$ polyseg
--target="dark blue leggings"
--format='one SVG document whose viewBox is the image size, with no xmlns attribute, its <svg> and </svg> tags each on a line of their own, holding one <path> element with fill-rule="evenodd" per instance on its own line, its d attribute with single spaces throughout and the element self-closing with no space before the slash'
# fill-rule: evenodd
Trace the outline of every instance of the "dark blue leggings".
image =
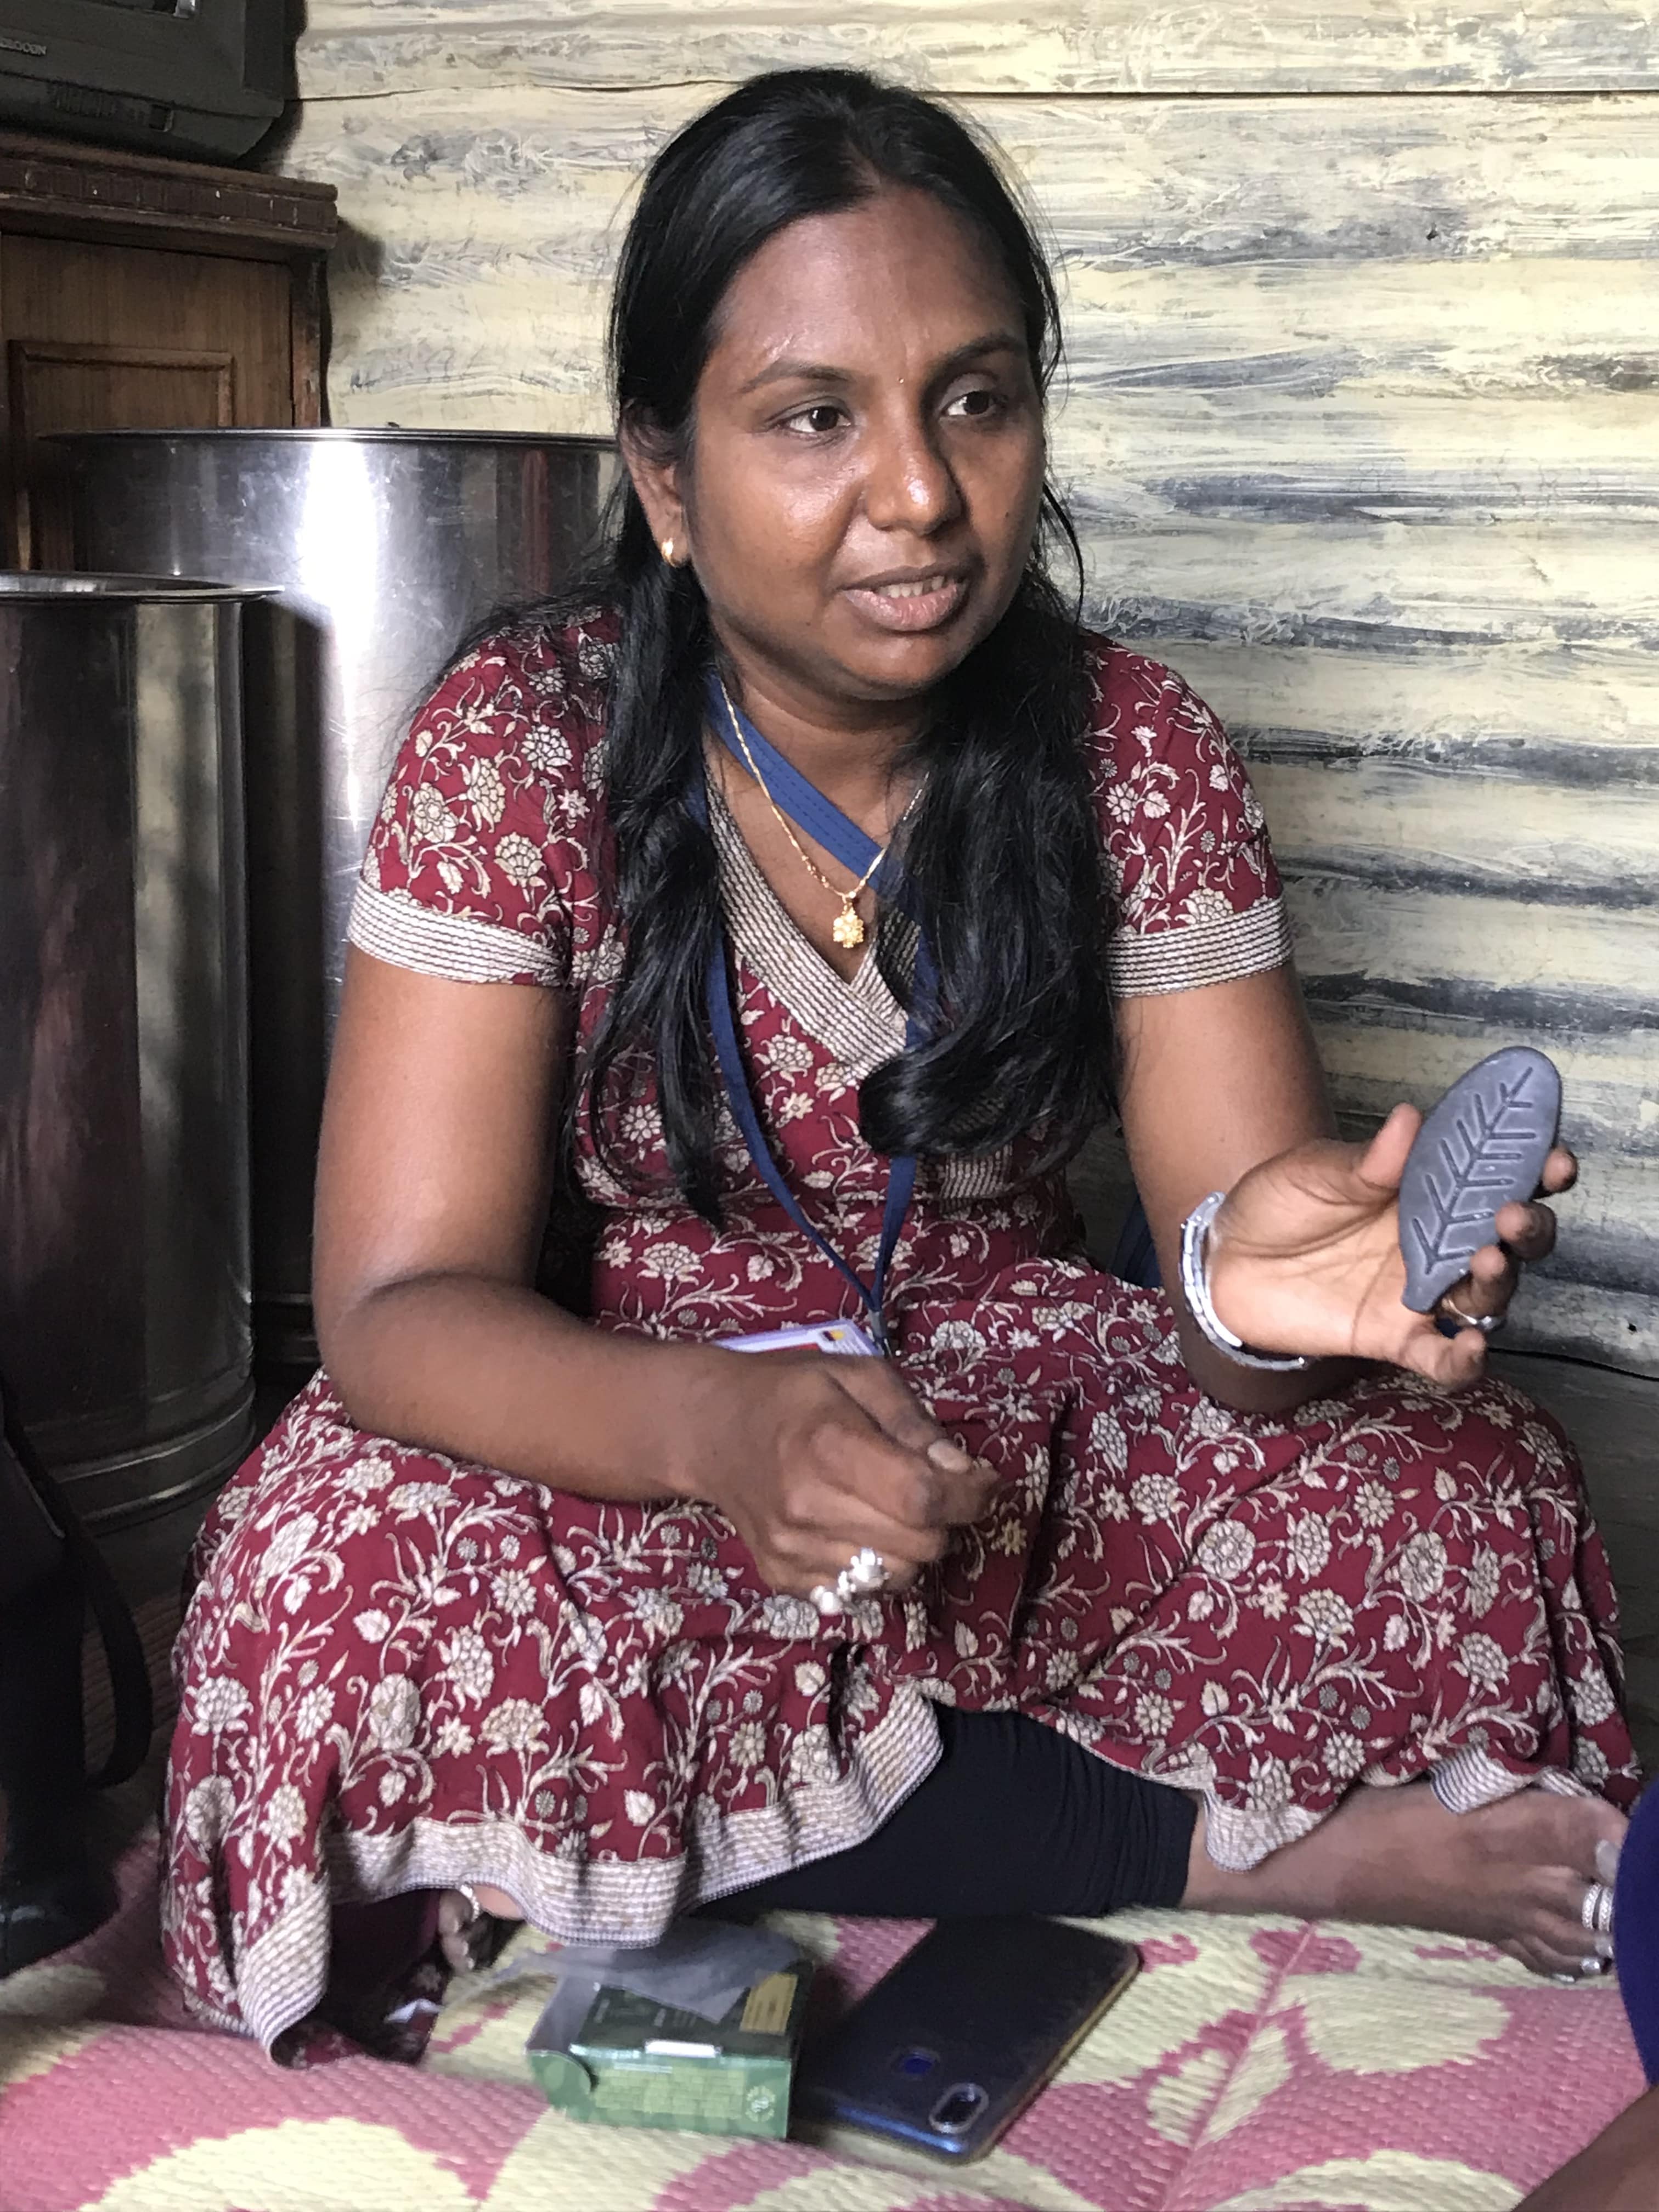
<svg viewBox="0 0 1659 2212">
<path fill-rule="evenodd" d="M 806 1863 L 712 1907 L 723 1917 L 773 1910 L 817 1911 L 867 1917 L 936 1918 L 1026 1913 L 1095 1917 L 1132 1905 L 1178 1904 L 1184 1892 L 1197 1803 L 1188 1794 L 1112 1765 L 1042 1723 L 1016 1713 L 961 1713 L 943 1706 L 936 1709 L 944 1749 L 938 1765 L 872 1838 L 856 1847 Z"/>
</svg>

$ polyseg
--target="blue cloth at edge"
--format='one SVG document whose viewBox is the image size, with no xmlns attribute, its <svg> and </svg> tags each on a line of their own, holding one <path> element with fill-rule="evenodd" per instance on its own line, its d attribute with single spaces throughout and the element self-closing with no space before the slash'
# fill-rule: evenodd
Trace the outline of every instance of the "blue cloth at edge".
<svg viewBox="0 0 1659 2212">
<path fill-rule="evenodd" d="M 1649 2086 L 1659 2083 L 1659 1789 L 1649 1788 L 1638 1802 L 1620 1852 L 1614 1895 L 1613 1937 L 1619 1986 Z"/>
</svg>

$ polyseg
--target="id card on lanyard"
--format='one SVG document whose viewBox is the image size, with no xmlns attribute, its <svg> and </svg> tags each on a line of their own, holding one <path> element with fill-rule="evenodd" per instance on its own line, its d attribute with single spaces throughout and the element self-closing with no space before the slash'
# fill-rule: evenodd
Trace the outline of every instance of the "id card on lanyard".
<svg viewBox="0 0 1659 2212">
<path fill-rule="evenodd" d="M 918 1162 L 914 1153 L 892 1156 L 876 1265 L 868 1284 L 809 1219 L 782 1173 L 765 1136 L 741 1054 L 724 930 L 710 960 L 705 994 L 717 1060 L 732 1113 L 757 1171 L 790 1219 L 836 1267 L 860 1298 L 869 1333 L 878 1350 L 889 1348 L 884 1309 L 888 1270 L 913 1198 Z M 763 768 L 772 798 L 785 815 L 858 878 L 872 868 L 880 848 L 837 808 L 744 717 L 743 738 Z M 708 683 L 711 721 L 734 758 L 741 761 L 727 716 L 738 716 L 712 671 Z M 930 1004 L 935 994 L 936 972 L 925 939 L 918 939 L 914 1000 Z M 927 1041 L 927 1030 L 914 1005 L 906 1024 L 905 1049 L 915 1049 Z M 689 794 L 694 811 L 707 823 L 707 799 L 700 762 Z"/>
</svg>

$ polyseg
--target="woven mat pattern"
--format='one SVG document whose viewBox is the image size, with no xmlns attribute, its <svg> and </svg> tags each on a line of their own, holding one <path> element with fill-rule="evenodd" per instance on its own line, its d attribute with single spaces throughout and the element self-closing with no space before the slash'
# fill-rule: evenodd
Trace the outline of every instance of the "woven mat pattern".
<svg viewBox="0 0 1659 2212">
<path fill-rule="evenodd" d="M 806 2147 L 582 2126 L 546 2109 L 523 2069 L 522 2043 L 539 2001 L 528 1958 L 540 1941 L 526 1930 L 493 1972 L 455 1985 L 420 2069 L 356 2057 L 299 2075 L 276 2068 L 249 2045 L 191 2029 L 162 1974 L 155 1938 L 154 1838 L 127 1856 L 123 1912 L 86 1945 L 0 1984 L 0 2212 L 1504 2212 L 1599 2130 L 1642 2087 L 1617 1993 L 1604 1984 L 1562 1989 L 1536 1981 L 1480 1946 L 1408 1931 L 1138 1911 L 1110 1923 L 1142 1948 L 1143 1974 L 995 2153 L 961 2174 L 900 2170 Z M 822 2003 L 843 2003 L 883 1972 L 921 1932 L 916 1925 L 800 1917 L 781 1921 L 822 1962 Z"/>
</svg>

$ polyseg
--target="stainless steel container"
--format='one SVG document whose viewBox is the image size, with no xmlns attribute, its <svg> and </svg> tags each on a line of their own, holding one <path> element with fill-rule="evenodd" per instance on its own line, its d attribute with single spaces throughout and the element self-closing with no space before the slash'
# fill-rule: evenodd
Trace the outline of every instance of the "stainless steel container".
<svg viewBox="0 0 1659 2212">
<path fill-rule="evenodd" d="M 0 574 L 0 1353 L 41 1450 L 93 1524 L 137 1518 L 218 1479 L 246 1446 L 251 1405 L 240 628 L 246 593 L 124 575 Z"/>
<path fill-rule="evenodd" d="M 292 1363 L 314 1356 L 309 1301 L 312 1193 L 323 1087 L 354 882 L 389 767 L 411 712 L 463 634 L 499 605 L 544 595 L 568 573 L 593 532 L 610 448 L 601 441 L 395 430 L 100 432 L 70 436 L 78 564 L 275 586 L 275 599 L 246 623 L 246 711 L 252 1034 L 253 1237 L 256 1329 L 262 1356 Z"/>
</svg>

